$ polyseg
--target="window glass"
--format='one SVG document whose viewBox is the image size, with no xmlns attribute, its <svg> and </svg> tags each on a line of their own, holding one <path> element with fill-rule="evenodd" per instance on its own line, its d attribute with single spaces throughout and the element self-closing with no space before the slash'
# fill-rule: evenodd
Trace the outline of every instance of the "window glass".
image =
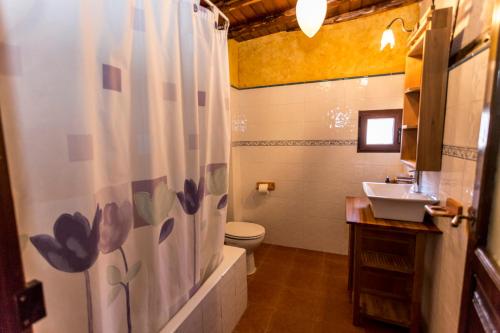
<svg viewBox="0 0 500 333">
<path fill-rule="evenodd" d="M 360 110 L 358 114 L 358 134 L 357 151 L 370 153 L 379 152 L 400 152 L 401 143 L 402 109 L 385 109 L 383 110 Z"/>
<path fill-rule="evenodd" d="M 395 118 L 379 118 L 377 119 L 368 119 L 367 121 L 366 140 L 366 144 L 370 145 L 379 144 L 394 144 L 394 132 Z"/>
</svg>

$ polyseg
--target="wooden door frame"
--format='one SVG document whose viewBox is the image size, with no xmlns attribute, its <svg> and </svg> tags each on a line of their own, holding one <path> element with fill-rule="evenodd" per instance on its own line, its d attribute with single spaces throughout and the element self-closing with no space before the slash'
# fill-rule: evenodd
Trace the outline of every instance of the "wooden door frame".
<svg viewBox="0 0 500 333">
<path fill-rule="evenodd" d="M 25 285 L 25 279 L 23 270 L 21 254 L 13 201 L 11 185 L 9 175 L 1 113 L 0 114 L 0 333 L 22 333 L 15 299 L 15 295 L 23 289 Z"/>
<path fill-rule="evenodd" d="M 497 168 L 500 134 L 500 17 L 495 19 L 495 12 L 500 14 L 500 0 L 495 0 L 491 29 L 491 39 L 485 99 L 481 120 L 481 126 L 478 144 L 478 155 L 472 207 L 469 213 L 476 219 L 470 227 L 469 238 L 467 249 L 461 304 L 459 327 L 459 333 L 467 333 L 469 315 L 469 309 L 473 295 L 473 273 L 471 267 L 478 267 L 479 263 L 490 268 L 487 272 L 489 279 L 498 282 L 500 278 L 497 273 L 498 267 L 486 251 L 488 228 L 490 221 L 495 189 L 495 177 L 500 177 L 497 173 Z"/>
</svg>

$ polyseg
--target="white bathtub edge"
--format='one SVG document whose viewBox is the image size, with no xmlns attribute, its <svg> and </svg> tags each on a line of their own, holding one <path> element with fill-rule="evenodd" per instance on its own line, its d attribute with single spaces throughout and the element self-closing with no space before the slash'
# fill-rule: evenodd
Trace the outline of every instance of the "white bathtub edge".
<svg viewBox="0 0 500 333">
<path fill-rule="evenodd" d="M 223 259 L 221 263 L 193 296 L 175 315 L 159 333 L 172 333 L 176 331 L 190 315 L 201 303 L 203 300 L 209 293 L 219 282 L 222 278 L 237 261 L 240 257 L 245 255 L 245 249 L 224 245 L 223 252 Z"/>
</svg>

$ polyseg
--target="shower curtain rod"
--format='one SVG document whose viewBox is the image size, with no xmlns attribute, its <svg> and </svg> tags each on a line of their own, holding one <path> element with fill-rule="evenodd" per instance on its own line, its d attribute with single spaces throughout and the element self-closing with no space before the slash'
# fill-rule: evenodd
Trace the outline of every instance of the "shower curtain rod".
<svg viewBox="0 0 500 333">
<path fill-rule="evenodd" d="M 209 0 L 200 0 L 200 5 L 202 5 L 204 3 L 213 8 L 216 8 L 219 14 L 226 22 L 229 28 L 230 22 L 230 21 L 226 15 L 215 5 Z"/>
</svg>

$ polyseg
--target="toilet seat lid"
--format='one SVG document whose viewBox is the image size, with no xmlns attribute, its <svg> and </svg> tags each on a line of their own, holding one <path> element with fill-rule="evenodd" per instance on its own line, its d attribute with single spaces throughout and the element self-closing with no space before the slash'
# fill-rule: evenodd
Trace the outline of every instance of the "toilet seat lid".
<svg viewBox="0 0 500 333">
<path fill-rule="evenodd" d="M 227 222 L 225 228 L 225 234 L 230 237 L 245 239 L 257 238 L 265 234 L 265 228 L 262 226 L 254 223 L 244 222 Z"/>
</svg>

